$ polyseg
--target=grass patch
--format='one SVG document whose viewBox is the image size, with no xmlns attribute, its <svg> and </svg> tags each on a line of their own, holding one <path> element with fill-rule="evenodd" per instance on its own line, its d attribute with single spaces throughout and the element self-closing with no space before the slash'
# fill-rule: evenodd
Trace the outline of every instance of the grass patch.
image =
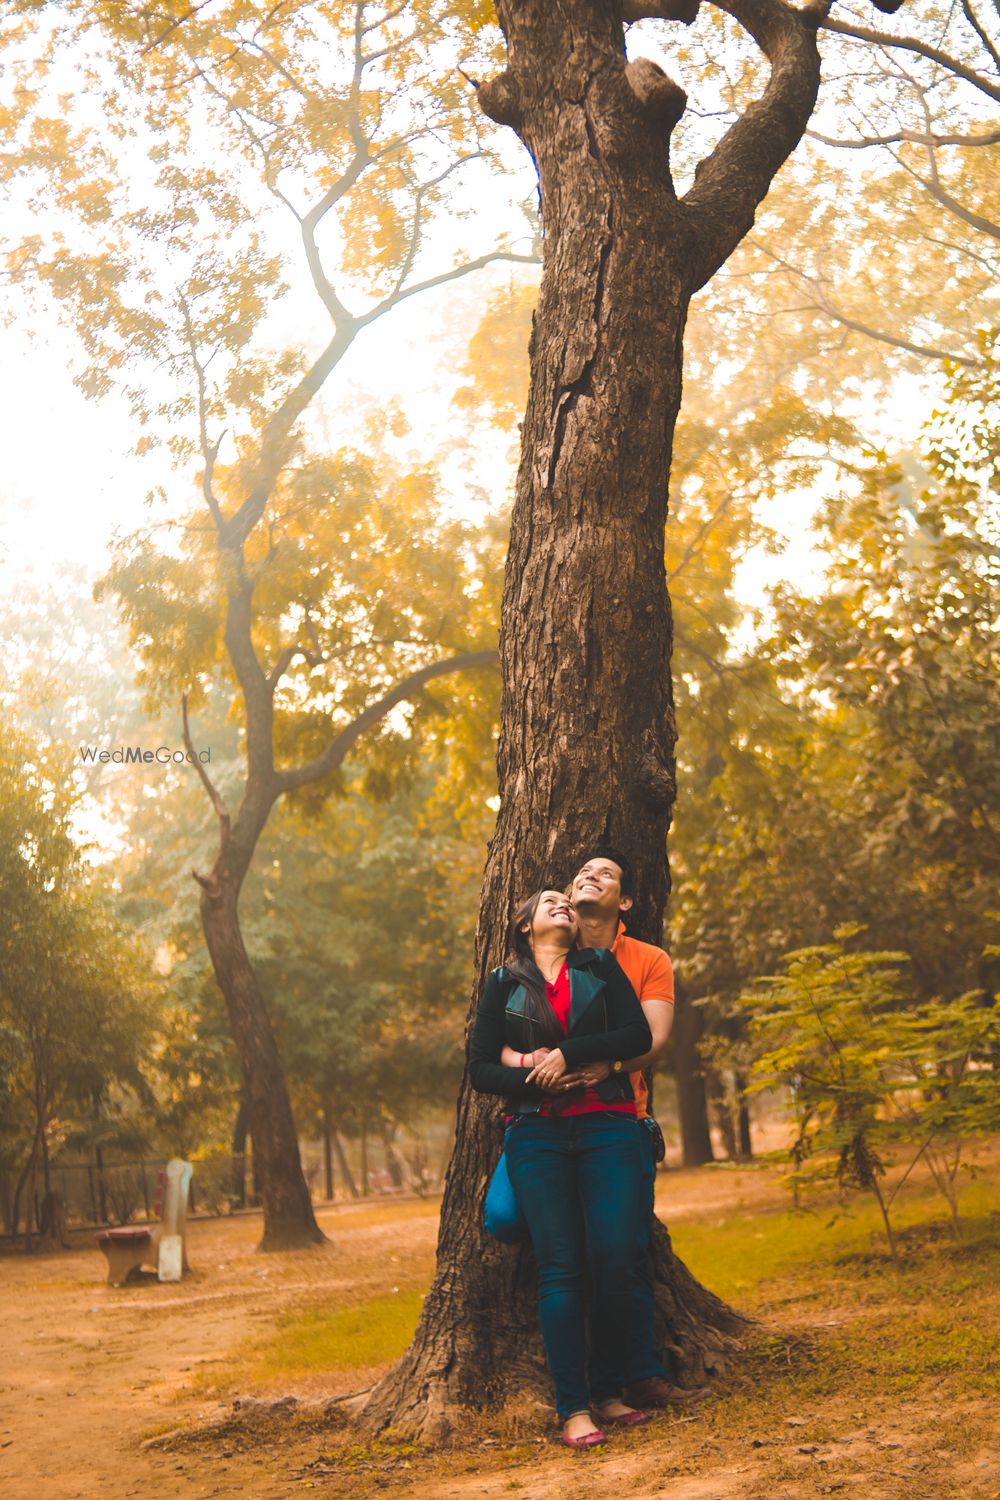
<svg viewBox="0 0 1000 1500">
<path fill-rule="evenodd" d="M 726 1382 L 724 1428 L 845 1397 L 869 1408 L 931 1390 L 978 1399 L 1000 1390 L 1000 1360 L 994 1331 L 1000 1319 L 1000 1221 L 994 1184 L 975 1179 L 964 1189 L 962 1240 L 952 1236 L 943 1204 L 930 1187 L 914 1190 L 896 1206 L 895 1220 L 902 1262 L 898 1270 L 890 1258 L 876 1205 L 854 1197 L 846 1209 L 833 1204 L 796 1211 L 771 1208 L 679 1223 L 672 1236 L 676 1251 L 700 1281 L 760 1321 L 747 1338 L 744 1354 Z"/>
<path fill-rule="evenodd" d="M 683 1220 L 671 1234 L 675 1250 L 695 1276 L 719 1295 L 752 1312 L 777 1278 L 810 1279 L 813 1289 L 795 1287 L 796 1296 L 825 1296 L 825 1280 L 850 1260 L 861 1275 L 867 1263 L 881 1276 L 889 1259 L 877 1205 L 855 1196 L 845 1207 L 829 1203 L 796 1210 L 766 1209 L 715 1216 L 709 1221 Z M 956 1242 L 948 1231 L 943 1203 L 930 1187 L 914 1190 L 894 1209 L 894 1224 L 899 1232 L 906 1274 L 908 1251 L 923 1251 L 926 1238 L 936 1239 L 954 1277 L 970 1285 L 981 1279 L 962 1265 L 962 1256 L 988 1247 L 995 1238 L 996 1189 L 980 1179 L 967 1185 L 960 1202 L 964 1218 L 962 1241 Z"/>
<path fill-rule="evenodd" d="M 282 1318 L 279 1330 L 256 1347 L 255 1369 L 262 1376 L 281 1373 L 296 1374 L 327 1370 L 344 1370 L 391 1363 L 404 1352 L 414 1332 L 424 1296 L 415 1289 L 374 1298 L 364 1303 L 347 1308 L 309 1307 L 291 1311 Z"/>
<path fill-rule="evenodd" d="M 345 1307 L 330 1307 L 329 1298 L 318 1304 L 304 1304 L 283 1314 L 275 1331 L 240 1345 L 221 1370 L 202 1371 L 193 1383 L 196 1389 L 216 1392 L 238 1388 L 242 1391 L 268 1388 L 303 1377 L 388 1365 L 400 1357 L 411 1340 L 422 1306 L 423 1292 L 409 1289 Z"/>
</svg>

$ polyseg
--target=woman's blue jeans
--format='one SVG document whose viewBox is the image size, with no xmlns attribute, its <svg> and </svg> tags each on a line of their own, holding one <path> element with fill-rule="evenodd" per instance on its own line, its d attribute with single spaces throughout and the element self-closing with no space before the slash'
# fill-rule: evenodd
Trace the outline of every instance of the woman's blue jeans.
<svg viewBox="0 0 1000 1500">
<path fill-rule="evenodd" d="M 635 1311 L 635 1260 L 643 1202 L 642 1181 L 645 1145 L 637 1118 L 622 1113 L 601 1112 L 563 1117 L 521 1116 L 510 1132 L 506 1150 L 509 1173 L 530 1231 L 539 1273 L 539 1317 L 560 1418 L 621 1395 Z M 588 1291 L 591 1356 L 587 1358 Z"/>
</svg>

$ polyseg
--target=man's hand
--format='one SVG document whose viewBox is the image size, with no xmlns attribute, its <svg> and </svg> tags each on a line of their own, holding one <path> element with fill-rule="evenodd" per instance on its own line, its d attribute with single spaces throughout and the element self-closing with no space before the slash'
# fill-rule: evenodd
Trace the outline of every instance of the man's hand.
<svg viewBox="0 0 1000 1500">
<path fill-rule="evenodd" d="M 603 1060 L 588 1064 L 580 1070 L 580 1076 L 585 1085 L 592 1087 L 609 1077 L 611 1072 L 611 1067 L 609 1061 Z"/>
</svg>

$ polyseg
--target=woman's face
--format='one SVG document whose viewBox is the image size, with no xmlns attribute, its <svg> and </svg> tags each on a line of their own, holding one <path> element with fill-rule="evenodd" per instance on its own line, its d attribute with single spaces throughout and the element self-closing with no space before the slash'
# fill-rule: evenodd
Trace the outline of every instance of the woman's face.
<svg viewBox="0 0 1000 1500">
<path fill-rule="evenodd" d="M 532 921 L 521 930 L 528 932 L 533 946 L 540 941 L 559 942 L 568 949 L 575 943 L 578 929 L 577 918 L 567 897 L 561 891 L 545 890 L 540 897 Z"/>
</svg>

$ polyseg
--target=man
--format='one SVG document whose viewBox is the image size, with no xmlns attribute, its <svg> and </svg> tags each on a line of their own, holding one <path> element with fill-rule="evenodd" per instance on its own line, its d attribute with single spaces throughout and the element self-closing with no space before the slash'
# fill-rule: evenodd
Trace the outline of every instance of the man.
<svg viewBox="0 0 1000 1500">
<path fill-rule="evenodd" d="M 579 924 L 578 947 L 610 949 L 635 990 L 651 1030 L 651 1050 L 622 1064 L 629 1073 L 640 1122 L 648 1117 L 648 1092 L 643 1071 L 654 1064 L 667 1044 L 673 1020 L 674 994 L 671 960 L 662 949 L 629 937 L 622 916 L 631 909 L 634 898 L 634 874 L 628 856 L 608 844 L 599 844 L 584 852 L 569 893 Z M 623 1397 L 628 1405 L 649 1409 L 701 1398 L 710 1394 L 706 1387 L 687 1391 L 670 1383 L 655 1345 L 653 1332 L 655 1299 L 649 1253 L 649 1235 L 654 1210 L 655 1166 L 652 1129 L 642 1127 L 647 1146 L 643 1184 L 642 1240 L 636 1247 L 636 1292 L 634 1328 L 626 1367 L 628 1383 Z M 608 1075 L 609 1063 L 597 1063 L 580 1070 L 582 1080 L 593 1085 Z M 508 1226 L 496 1222 L 487 1203 L 488 1227 L 501 1238 L 509 1238 Z M 518 1063 L 514 1054 L 506 1061 L 511 1067 Z"/>
<path fill-rule="evenodd" d="M 668 1042 L 674 1015 L 673 969 L 666 951 L 628 936 L 623 916 L 632 908 L 634 897 L 634 873 L 628 856 L 608 844 L 599 844 L 586 851 L 572 884 L 571 898 L 579 923 L 578 945 L 582 948 L 610 948 L 636 992 L 653 1036 L 650 1051 L 623 1064 L 629 1072 L 640 1122 L 648 1118 L 648 1090 L 643 1071 L 655 1064 Z M 643 1126 L 648 1147 L 643 1185 L 644 1201 L 642 1219 L 645 1231 L 643 1241 L 637 1248 L 636 1275 L 637 1282 L 635 1327 L 630 1355 L 626 1366 L 628 1383 L 622 1397 L 628 1405 L 649 1409 L 708 1396 L 708 1389 L 685 1390 L 670 1383 L 653 1339 L 655 1298 L 649 1252 L 649 1237 L 654 1208 L 656 1162 L 653 1153 L 653 1132 Z M 608 1073 L 609 1064 L 600 1062 L 582 1070 L 590 1083 L 599 1081 Z"/>
</svg>

